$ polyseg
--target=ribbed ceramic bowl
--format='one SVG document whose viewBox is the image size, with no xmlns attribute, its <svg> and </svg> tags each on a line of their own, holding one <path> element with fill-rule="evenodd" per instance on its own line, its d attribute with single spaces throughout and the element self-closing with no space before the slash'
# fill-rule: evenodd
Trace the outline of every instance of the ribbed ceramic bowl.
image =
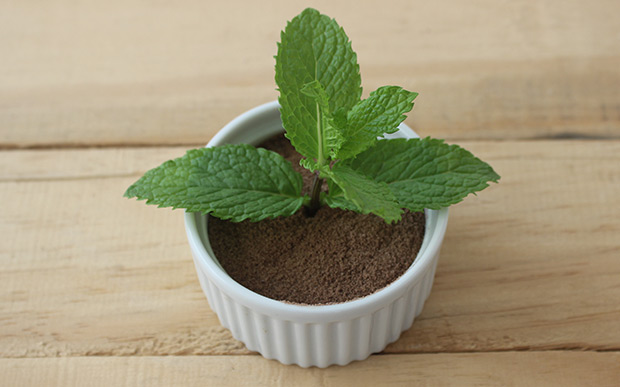
<svg viewBox="0 0 620 387">
<path fill-rule="evenodd" d="M 207 233 L 208 217 L 194 213 L 185 213 L 185 225 L 200 283 L 212 309 L 216 312 L 222 325 L 230 330 L 235 338 L 245 344 L 249 350 L 260 352 L 267 359 L 276 359 L 285 364 L 297 364 L 303 367 L 315 366 L 324 367 L 335 364 L 344 365 L 354 360 L 363 360 L 373 353 L 382 351 L 388 344 L 397 340 L 402 332 L 410 328 L 414 320 L 421 312 L 432 286 L 440 249 L 447 225 L 448 209 L 437 211 L 427 210 L 425 237 L 420 251 L 411 267 L 399 278 L 388 286 L 366 297 L 339 304 L 311 306 L 286 303 L 267 298 L 248 289 L 233 280 L 221 267 L 211 248 Z M 242 114 L 225 126 L 206 146 L 212 146 L 236 143 L 256 144 L 283 130 L 280 119 L 278 102 L 270 102 Z M 387 137 L 418 137 L 408 126 L 401 124 L 399 132 Z"/>
</svg>

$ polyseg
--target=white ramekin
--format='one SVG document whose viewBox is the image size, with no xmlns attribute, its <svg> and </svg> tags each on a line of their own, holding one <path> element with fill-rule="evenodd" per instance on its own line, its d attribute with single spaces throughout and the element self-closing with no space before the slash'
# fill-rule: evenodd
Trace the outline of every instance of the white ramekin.
<svg viewBox="0 0 620 387">
<path fill-rule="evenodd" d="M 448 208 L 437 211 L 426 210 L 426 229 L 423 244 L 413 264 L 401 277 L 386 287 L 366 297 L 339 304 L 311 306 L 286 303 L 267 298 L 248 289 L 233 280 L 222 268 L 213 253 L 207 235 L 207 217 L 197 213 L 185 213 L 186 230 L 200 283 L 212 309 L 216 312 L 222 325 L 230 330 L 234 338 L 244 343 L 249 350 L 256 351 L 269 359 L 275 359 L 285 364 L 297 364 L 303 367 L 315 366 L 324 367 L 335 364 L 344 365 L 354 360 L 363 360 L 373 353 L 382 351 L 388 344 L 397 340 L 402 332 L 410 328 L 415 317 L 420 314 L 431 289 L 441 246 L 447 225 Z M 255 144 L 283 130 L 280 119 L 278 102 L 272 102 L 257 107 L 242 114 L 226 125 L 206 146 L 212 146 L 236 143 L 246 143 Z M 398 132 L 387 137 L 418 137 L 407 125 L 401 124 Z"/>
</svg>

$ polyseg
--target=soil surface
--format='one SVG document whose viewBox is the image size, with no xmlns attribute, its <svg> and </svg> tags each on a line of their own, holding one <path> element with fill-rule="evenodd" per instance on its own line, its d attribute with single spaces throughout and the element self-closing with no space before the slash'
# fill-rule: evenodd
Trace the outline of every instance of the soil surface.
<svg viewBox="0 0 620 387">
<path fill-rule="evenodd" d="M 402 275 L 412 263 L 422 243 L 424 235 L 425 219 L 423 213 L 406 212 L 397 224 L 388 225 L 380 217 L 322 207 L 314 217 L 306 217 L 301 210 L 290 217 L 283 217 L 254 223 L 247 221 L 236 223 L 209 217 L 208 229 L 210 241 L 214 252 L 222 266 L 233 279 L 250 290 L 273 299 L 300 304 L 326 304 L 344 302 L 369 295 L 385 287 Z M 282 134 L 263 142 L 260 146 L 278 152 L 291 162 L 304 178 L 304 192 L 309 193 L 313 175 L 299 165 L 300 156 Z"/>
</svg>

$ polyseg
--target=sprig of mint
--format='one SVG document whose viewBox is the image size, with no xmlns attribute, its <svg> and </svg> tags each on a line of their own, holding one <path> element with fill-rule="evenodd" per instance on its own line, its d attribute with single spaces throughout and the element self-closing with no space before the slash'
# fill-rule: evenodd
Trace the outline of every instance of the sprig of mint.
<svg viewBox="0 0 620 387">
<path fill-rule="evenodd" d="M 276 153 L 247 145 L 229 145 L 191 150 L 183 157 L 168 161 L 149 171 L 125 191 L 125 196 L 137 198 L 162 207 L 182 208 L 237 222 L 245 220 L 258 221 L 269 218 L 292 215 L 304 206 L 311 217 L 321 205 L 380 216 L 388 223 L 400 220 L 404 209 L 416 211 L 446 207 L 459 202 L 468 195 L 486 188 L 489 182 L 497 182 L 501 177 L 487 164 L 456 145 L 448 145 L 437 139 L 380 139 L 386 134 L 396 132 L 418 94 L 396 86 L 380 87 L 363 100 L 357 55 L 352 49 L 350 40 L 334 19 L 308 8 L 289 22 L 282 33 L 276 58 L 275 79 L 280 93 L 281 117 L 286 136 L 302 156 L 301 165 L 313 172 L 315 177 L 310 196 L 301 196 L 302 179 L 289 162 Z M 330 190 L 323 194 L 320 189 L 325 179 Z"/>
</svg>

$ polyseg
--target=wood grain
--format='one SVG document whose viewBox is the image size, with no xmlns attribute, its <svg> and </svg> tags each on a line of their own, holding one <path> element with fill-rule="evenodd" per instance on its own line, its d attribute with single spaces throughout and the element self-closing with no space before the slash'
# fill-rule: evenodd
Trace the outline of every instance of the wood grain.
<svg viewBox="0 0 620 387">
<path fill-rule="evenodd" d="M 78 3 L 68 0 L 0 3 L 0 148 L 29 147 L 147 144 L 203 144 L 230 119 L 249 108 L 276 98 L 273 74 L 275 43 L 285 22 L 309 4 L 336 18 L 346 29 L 359 55 L 366 93 L 383 84 L 398 84 L 421 93 L 413 116 L 407 121 L 422 134 L 453 139 L 511 139 L 561 137 L 620 138 L 620 46 L 619 1 L 606 0 L 584 3 L 576 0 L 512 1 L 477 0 L 464 6 L 457 0 L 438 2 L 400 0 L 376 2 L 275 0 L 261 2 L 207 2 L 196 0 L 175 3 L 115 0 L 98 3 Z"/>
<path fill-rule="evenodd" d="M 400 385 L 617 386 L 620 379 L 620 93 L 620 3 L 616 0 L 471 1 L 369 0 L 278 0 L 227 2 L 184 0 L 172 3 L 137 0 L 90 2 L 32 0 L 0 3 L 0 321 L 0 386 L 121 386 Z M 365 95 L 383 84 L 397 84 L 420 93 L 408 123 L 419 133 L 458 142 L 492 165 L 502 176 L 501 183 L 451 208 L 449 226 L 433 289 L 424 310 L 411 329 L 379 355 L 342 367 L 304 369 L 264 359 L 249 351 L 220 325 L 199 287 L 183 228 L 182 212 L 156 209 L 121 197 L 126 187 L 146 170 L 207 142 L 225 123 L 243 111 L 276 98 L 272 55 L 285 22 L 309 5 L 337 19 L 351 38 L 361 66 Z"/>
<path fill-rule="evenodd" d="M 6 384 L 16 386 L 93 386 L 187 386 L 336 386 L 417 385 L 447 386 L 453 385 L 498 386 L 615 386 L 620 376 L 620 355 L 616 353 L 562 352 L 545 353 L 518 352 L 494 354 L 439 354 L 374 356 L 363 362 L 355 362 L 346 367 L 315 368 L 305 369 L 295 366 L 287 366 L 255 356 L 157 357 L 132 357 L 128 358 L 110 357 L 28 359 L 0 359 L 0 371 Z"/>
<path fill-rule="evenodd" d="M 184 152 L 180 147 L 167 148 L 0 151 L 0 202 L 5 203 L 0 216 L 0 340 L 0 357 L 28 357 L 102 355 L 226 355 L 250 353 L 220 325 L 199 288 L 183 229 L 182 212 L 156 209 L 121 197 L 125 188 L 147 169 Z M 617 236 L 620 231 L 620 141 L 474 141 L 461 144 L 492 164 L 502 176 L 501 183 L 451 209 L 450 223 L 432 295 L 414 326 L 386 350 L 391 353 L 453 352 L 566 349 L 620 350 L 620 259 L 620 245 Z"/>
</svg>

